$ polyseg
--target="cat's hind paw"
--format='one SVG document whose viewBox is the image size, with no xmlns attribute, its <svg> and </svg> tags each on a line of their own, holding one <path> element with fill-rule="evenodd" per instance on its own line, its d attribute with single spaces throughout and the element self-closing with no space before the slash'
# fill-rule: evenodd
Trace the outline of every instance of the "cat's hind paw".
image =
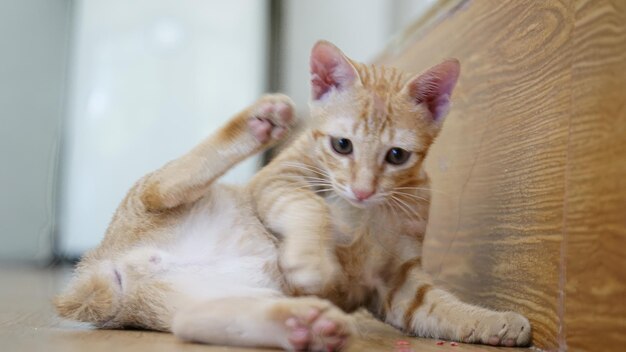
<svg viewBox="0 0 626 352">
<path fill-rule="evenodd" d="M 290 313 L 284 322 L 285 326 L 288 331 L 288 339 L 290 350 L 301 351 L 340 351 L 347 345 L 350 338 L 353 334 L 354 328 L 352 318 L 328 302 L 314 298 L 305 298 L 290 307 Z"/>
</svg>

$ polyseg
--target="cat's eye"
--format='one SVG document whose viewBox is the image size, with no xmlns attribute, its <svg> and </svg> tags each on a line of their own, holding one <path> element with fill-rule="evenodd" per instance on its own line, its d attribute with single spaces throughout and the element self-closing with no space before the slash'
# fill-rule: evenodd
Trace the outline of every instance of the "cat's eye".
<svg viewBox="0 0 626 352">
<path fill-rule="evenodd" d="M 389 150 L 385 158 L 386 161 L 391 164 L 395 165 L 399 165 L 403 164 L 407 162 L 409 158 L 411 153 L 410 152 L 403 149 L 402 148 L 394 147 Z"/>
<path fill-rule="evenodd" d="M 345 155 L 351 154 L 353 150 L 353 146 L 351 141 L 349 139 L 343 138 L 339 138 L 331 137 L 331 143 L 332 147 L 336 152 L 340 154 Z"/>
</svg>

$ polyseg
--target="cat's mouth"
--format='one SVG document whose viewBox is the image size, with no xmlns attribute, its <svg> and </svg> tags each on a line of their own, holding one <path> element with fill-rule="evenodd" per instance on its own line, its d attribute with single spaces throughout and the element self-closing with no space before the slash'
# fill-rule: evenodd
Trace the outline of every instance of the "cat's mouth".
<svg viewBox="0 0 626 352">
<path fill-rule="evenodd" d="M 369 208 L 373 203 L 373 202 L 368 199 L 368 200 L 348 199 L 348 201 L 354 206 L 363 209 Z"/>
<path fill-rule="evenodd" d="M 351 205 L 355 207 L 363 209 L 370 208 L 374 206 L 379 204 L 384 201 L 383 197 L 379 196 L 378 194 L 374 194 L 366 199 L 360 199 L 353 194 L 352 192 L 348 191 L 338 191 L 339 195 Z"/>
<path fill-rule="evenodd" d="M 339 198 L 345 201 L 352 206 L 362 209 L 372 208 L 385 202 L 385 198 L 381 192 L 373 192 L 366 198 L 360 198 L 353 192 L 349 186 L 344 185 L 337 183 L 332 183 L 330 193 L 334 193 Z"/>
</svg>

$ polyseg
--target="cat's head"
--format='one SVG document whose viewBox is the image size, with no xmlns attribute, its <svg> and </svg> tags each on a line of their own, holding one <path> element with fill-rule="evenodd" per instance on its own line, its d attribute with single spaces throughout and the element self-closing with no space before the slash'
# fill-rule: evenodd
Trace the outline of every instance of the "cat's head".
<svg viewBox="0 0 626 352">
<path fill-rule="evenodd" d="M 315 157 L 329 175 L 334 190 L 355 206 L 364 207 L 381 203 L 394 194 L 420 185 L 427 179 L 423 170 L 423 159 L 441 127 L 449 106 L 451 93 L 458 79 L 460 67 L 457 60 L 447 60 L 418 75 L 409 76 L 396 69 L 377 66 L 368 66 L 352 61 L 330 42 L 320 41 L 313 48 L 310 61 L 312 91 L 311 104 L 311 115 L 316 124 L 311 134 L 316 143 Z"/>
</svg>

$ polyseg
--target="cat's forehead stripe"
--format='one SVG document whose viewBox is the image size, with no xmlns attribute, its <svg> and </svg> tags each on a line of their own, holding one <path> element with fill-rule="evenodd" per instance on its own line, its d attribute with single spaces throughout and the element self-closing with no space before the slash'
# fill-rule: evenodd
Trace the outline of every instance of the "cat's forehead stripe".
<svg viewBox="0 0 626 352">
<path fill-rule="evenodd" d="M 363 86 L 372 90 L 383 96 L 400 92 L 404 84 L 405 78 L 404 73 L 394 68 L 373 65 L 369 66 L 358 64 L 356 68 Z"/>
</svg>

